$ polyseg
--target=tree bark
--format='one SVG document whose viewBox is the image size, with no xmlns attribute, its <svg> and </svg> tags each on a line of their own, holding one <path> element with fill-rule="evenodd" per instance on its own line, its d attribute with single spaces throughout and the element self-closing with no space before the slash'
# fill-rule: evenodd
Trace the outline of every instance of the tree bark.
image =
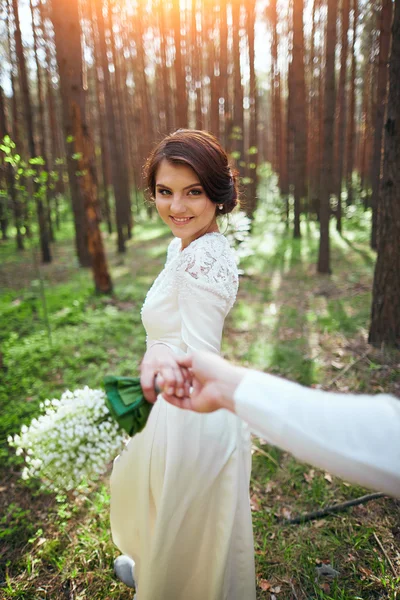
<svg viewBox="0 0 400 600">
<path fill-rule="evenodd" d="M 35 22 L 34 9 L 32 0 L 29 0 L 31 15 L 31 19 L 33 35 L 33 44 L 35 63 L 36 67 L 38 98 L 37 96 L 38 105 L 39 127 L 38 135 L 39 145 L 39 155 L 43 158 L 44 164 L 41 169 L 46 171 L 48 175 L 48 179 L 45 193 L 46 203 L 45 213 L 47 221 L 47 227 L 50 241 L 53 242 L 55 240 L 52 220 L 51 207 L 52 194 L 50 188 L 49 189 L 50 180 L 49 176 L 50 172 L 47 149 L 46 148 L 46 136 L 45 113 L 41 67 L 38 56 L 38 46 L 37 31 Z"/>
<path fill-rule="evenodd" d="M 347 205 L 353 204 L 353 185 L 352 181 L 354 164 L 355 140 L 355 96 L 356 74 L 356 55 L 355 51 L 356 41 L 356 35 L 358 16 L 358 0 L 353 0 L 353 34 L 351 52 L 351 65 L 350 86 L 349 119 L 347 131 L 347 149 L 346 153 L 347 161 L 346 171 L 347 189 Z"/>
<path fill-rule="evenodd" d="M 392 44 L 389 68 L 389 88 L 386 119 L 384 135 L 384 149 L 383 174 L 378 203 L 378 219 L 377 258 L 374 277 L 371 322 L 369 334 L 369 342 L 376 346 L 386 344 L 400 349 L 400 230 L 400 204 L 399 200 L 400 188 L 400 1 L 396 0 L 394 4 L 394 14 L 392 30 Z"/>
<path fill-rule="evenodd" d="M 34 138 L 34 131 L 32 105 L 30 97 L 26 63 L 23 49 L 18 6 L 18 0 L 12 0 L 15 29 L 15 40 L 18 63 L 19 75 L 26 126 L 26 132 L 30 158 L 37 157 Z M 36 198 L 36 205 L 38 221 L 42 263 L 49 263 L 52 259 L 49 240 L 49 236 L 44 205 L 40 193 L 40 185 L 34 182 L 34 191 Z"/>
<path fill-rule="evenodd" d="M 77 179 L 79 186 L 80 197 L 83 201 L 86 229 L 87 246 L 90 258 L 96 290 L 105 293 L 111 292 L 112 286 L 109 274 L 99 226 L 99 206 L 97 194 L 94 154 L 93 146 L 86 123 L 86 102 L 82 76 L 80 28 L 78 0 L 60 0 L 52 3 L 52 14 L 56 43 L 57 60 L 59 68 L 60 84 L 63 102 L 64 130 L 66 136 L 71 136 L 71 150 L 75 157 L 76 167 L 81 174 Z"/>
<path fill-rule="evenodd" d="M 176 93 L 176 101 L 175 122 L 176 128 L 186 128 L 188 120 L 188 111 L 186 89 L 186 81 L 183 62 L 182 59 L 181 36 L 181 17 L 180 4 L 179 0 L 172 0 L 172 16 L 174 28 L 175 56 L 174 69 L 175 73 Z"/>
<path fill-rule="evenodd" d="M 341 57 L 340 72 L 338 88 L 338 113 L 337 118 L 338 122 L 337 129 L 337 141 L 336 145 L 337 153 L 336 157 L 337 173 L 336 188 L 337 192 L 337 211 L 336 215 L 337 221 L 337 228 L 338 232 L 342 232 L 342 200 L 341 202 L 344 156 L 344 146 L 346 118 L 346 96 L 345 92 L 347 67 L 348 43 L 349 14 L 350 8 L 350 0 L 343 0 L 341 10 L 342 14 L 341 49 Z"/>
<path fill-rule="evenodd" d="M 246 4 L 247 16 L 247 30 L 250 74 L 249 89 L 249 119 L 248 154 L 247 158 L 248 168 L 248 175 L 250 180 L 249 189 L 249 197 L 247 205 L 247 212 L 248 216 L 252 217 L 257 207 L 257 193 L 258 175 L 257 171 L 259 154 L 257 135 L 258 102 L 257 93 L 257 87 L 255 69 L 255 20 L 256 2 L 254 0 Z"/>
<path fill-rule="evenodd" d="M 240 39 L 239 32 L 240 28 L 241 0 L 232 0 L 232 39 L 233 47 L 232 52 L 233 62 L 234 88 L 233 116 L 232 127 L 230 135 L 232 142 L 232 147 L 237 154 L 236 159 L 240 168 L 239 170 L 243 175 L 243 167 L 239 164 L 244 161 L 244 124 L 243 101 L 243 91 L 241 71 L 240 60 Z"/>
<path fill-rule="evenodd" d="M 324 184 L 321 188 L 320 217 L 320 239 L 318 261 L 317 269 L 319 273 L 331 273 L 330 262 L 330 239 L 329 232 L 330 210 L 330 193 L 333 188 L 333 154 L 334 132 L 335 100 L 335 58 L 336 36 L 337 0 L 328 0 L 327 34 L 324 100 L 324 138 L 322 164 L 322 180 Z"/>
<path fill-rule="evenodd" d="M 109 150 L 112 182 L 114 191 L 116 217 L 117 239 L 117 246 L 118 252 L 123 253 L 126 251 L 125 243 L 124 226 L 126 226 L 126 205 L 129 200 L 125 197 L 127 192 L 124 170 L 124 162 L 118 137 L 117 121 L 113 104 L 110 76 L 105 35 L 105 27 L 102 2 L 98 1 L 95 2 L 99 42 L 99 46 L 101 63 L 103 80 L 105 104 L 107 117 L 106 122 L 109 144 Z"/>
<path fill-rule="evenodd" d="M 303 0 L 294 0 L 293 5 L 293 43 L 292 56 L 293 92 L 293 123 L 294 167 L 294 237 L 298 239 L 301 235 L 300 230 L 300 224 L 301 202 L 306 195 L 307 163 L 307 127 L 306 104 L 305 76 L 304 53 L 304 32 L 303 19 L 304 5 Z"/>
<path fill-rule="evenodd" d="M 389 58 L 393 0 L 382 0 L 380 19 L 379 51 L 378 66 L 377 97 L 376 108 L 374 119 L 375 123 L 373 145 L 373 152 L 371 166 L 371 174 L 372 194 L 371 198 L 372 214 L 371 247 L 377 250 L 377 210 L 382 158 L 382 142 L 387 93 L 388 58 Z"/>
</svg>

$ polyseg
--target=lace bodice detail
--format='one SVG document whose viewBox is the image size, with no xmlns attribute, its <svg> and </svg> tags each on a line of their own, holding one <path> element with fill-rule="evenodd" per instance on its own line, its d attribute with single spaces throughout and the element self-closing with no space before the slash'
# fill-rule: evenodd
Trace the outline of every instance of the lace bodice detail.
<svg viewBox="0 0 400 600">
<path fill-rule="evenodd" d="M 169 244 L 166 265 L 149 291 L 142 309 L 142 317 L 149 341 L 162 341 L 185 351 L 189 347 L 195 349 L 205 348 L 219 352 L 224 319 L 235 301 L 238 287 L 238 273 L 233 252 L 224 236 L 219 233 L 209 233 L 197 239 L 181 251 L 181 240 L 176 238 Z"/>
</svg>

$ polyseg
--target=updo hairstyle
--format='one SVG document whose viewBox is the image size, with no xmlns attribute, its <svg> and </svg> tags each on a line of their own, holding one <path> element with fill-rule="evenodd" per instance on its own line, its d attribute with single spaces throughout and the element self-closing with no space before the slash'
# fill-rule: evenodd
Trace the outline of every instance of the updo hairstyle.
<svg viewBox="0 0 400 600">
<path fill-rule="evenodd" d="M 217 205 L 224 205 L 221 209 L 217 207 L 217 215 L 229 214 L 238 203 L 237 176 L 230 168 L 227 155 L 216 137 L 207 132 L 199 130 L 180 129 L 167 136 L 154 148 L 146 162 L 145 169 L 145 175 L 149 192 L 154 201 L 156 190 L 156 173 L 163 159 L 173 164 L 181 164 L 191 167 L 197 175 L 207 197 Z"/>
</svg>

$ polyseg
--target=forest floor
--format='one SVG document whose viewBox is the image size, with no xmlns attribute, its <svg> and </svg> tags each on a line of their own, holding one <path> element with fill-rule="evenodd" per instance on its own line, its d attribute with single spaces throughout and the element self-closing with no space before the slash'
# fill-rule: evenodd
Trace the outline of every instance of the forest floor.
<svg viewBox="0 0 400 600">
<path fill-rule="evenodd" d="M 105 373 L 134 374 L 144 351 L 145 337 L 140 319 L 140 308 L 150 284 L 163 265 L 169 233 L 156 222 L 138 225 L 124 257 L 116 253 L 114 237 L 105 240 L 115 288 L 113 297 L 94 296 L 90 272 L 78 268 L 71 239 L 60 240 L 54 247 L 54 263 L 40 267 L 45 286 L 51 344 L 41 302 L 39 272 L 29 250 L 16 255 L 11 242 L 0 245 L 0 346 L 5 366 L 0 373 L 0 556 L 1 564 L 0 597 L 7 599 L 132 599 L 132 592 L 114 578 L 112 564 L 117 552 L 110 539 L 108 474 L 84 498 L 40 492 L 37 484 L 20 480 L 21 460 L 8 449 L 6 439 L 39 414 L 39 403 L 47 398 L 59 397 L 66 388 L 98 387 Z M 367 345 L 374 254 L 369 250 L 367 225 L 355 218 L 346 222 L 343 237 L 332 230 L 332 276 L 321 277 L 315 271 L 319 233 L 314 222 L 302 222 L 302 240 L 296 240 L 276 218 L 255 227 L 253 239 L 254 255 L 244 259 L 238 299 L 226 323 L 223 350 L 225 356 L 239 363 L 284 376 L 304 384 L 337 391 L 390 392 L 400 395 L 400 354 Z M 343 512 L 301 525 L 286 525 L 278 521 L 362 495 L 364 491 L 299 461 L 255 438 L 251 493 L 254 525 L 258 599 L 277 600 L 357 600 L 400 599 L 400 502 L 387 498 L 378 499 Z M 335 579 L 318 575 L 316 568 L 328 564 L 339 573 Z"/>
</svg>

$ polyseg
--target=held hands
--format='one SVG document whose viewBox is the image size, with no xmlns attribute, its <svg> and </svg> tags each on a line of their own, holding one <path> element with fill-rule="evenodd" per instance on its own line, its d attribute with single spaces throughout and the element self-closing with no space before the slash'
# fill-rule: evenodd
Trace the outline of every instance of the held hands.
<svg viewBox="0 0 400 600">
<path fill-rule="evenodd" d="M 141 384 L 144 395 L 147 400 L 153 404 L 156 400 L 157 396 L 156 385 L 162 392 L 165 397 L 173 397 L 180 399 L 189 395 L 192 377 L 187 368 L 178 364 L 176 355 L 169 347 L 163 344 L 156 343 L 146 352 L 140 366 L 141 378 Z"/>
<path fill-rule="evenodd" d="M 192 376 L 192 387 L 189 394 L 179 397 L 163 392 L 163 397 L 172 404 L 180 408 L 184 408 L 198 412 L 212 412 L 220 408 L 225 408 L 234 412 L 234 392 L 245 374 L 245 369 L 231 365 L 230 363 L 215 354 L 197 351 L 192 356 L 176 357 L 176 362 L 186 373 L 189 369 Z"/>
</svg>

